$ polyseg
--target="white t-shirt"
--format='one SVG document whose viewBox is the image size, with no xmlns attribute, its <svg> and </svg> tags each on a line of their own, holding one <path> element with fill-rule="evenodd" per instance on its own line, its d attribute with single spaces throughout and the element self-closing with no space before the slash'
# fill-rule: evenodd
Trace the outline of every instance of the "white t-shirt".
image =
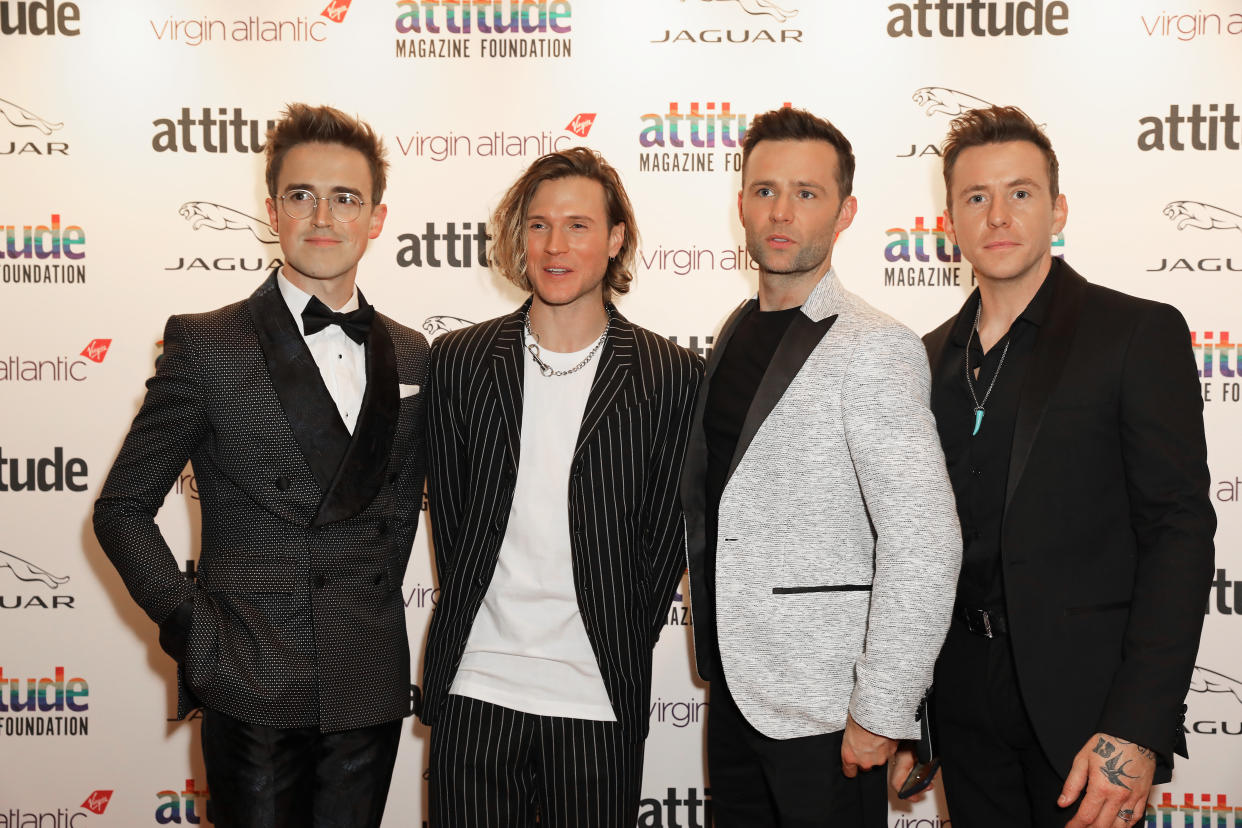
<svg viewBox="0 0 1242 828">
<path fill-rule="evenodd" d="M 572 570 L 569 516 L 569 479 L 574 450 L 599 355 L 577 372 L 564 376 L 542 376 L 532 357 L 524 349 L 524 384 L 520 458 L 513 503 L 495 572 L 475 621 L 450 692 L 531 714 L 615 722 L 616 718 L 579 611 Z M 569 355 L 541 350 L 540 358 L 557 370 L 568 370 L 590 353 L 590 347 Z"/>
<path fill-rule="evenodd" d="M 313 296 L 289 281 L 281 271 L 276 280 L 281 294 L 294 319 L 294 323 L 307 345 L 342 419 L 351 435 L 354 431 L 366 387 L 366 357 L 364 345 L 353 341 L 338 325 L 332 324 L 311 335 L 305 335 L 301 314 Z M 345 314 L 360 307 L 357 287 L 345 305 L 337 310 Z"/>
</svg>

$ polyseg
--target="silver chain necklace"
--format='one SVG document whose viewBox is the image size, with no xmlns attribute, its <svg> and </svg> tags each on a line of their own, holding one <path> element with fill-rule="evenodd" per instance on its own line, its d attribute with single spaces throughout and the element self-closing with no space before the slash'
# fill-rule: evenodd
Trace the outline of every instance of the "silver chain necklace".
<svg viewBox="0 0 1242 828">
<path fill-rule="evenodd" d="M 601 348 L 606 341 L 612 318 L 612 312 L 606 308 L 608 319 L 605 328 L 587 355 L 576 365 L 566 370 L 556 370 L 541 358 L 541 350 L 538 344 L 539 337 L 531 329 L 529 309 L 524 313 L 523 341 L 524 346 L 539 368 L 541 375 L 546 377 L 557 376 L 565 376 L 575 373 L 587 365 Z M 527 341 L 528 336 L 532 341 Z"/>
<path fill-rule="evenodd" d="M 968 390 L 975 405 L 974 409 L 974 422 L 972 437 L 978 434 L 981 427 L 985 412 L 985 405 L 994 387 L 1002 367 L 1011 342 L 1010 338 L 1006 337 L 1006 342 L 996 369 L 985 393 L 982 402 L 977 398 L 971 377 L 970 362 L 970 346 L 979 324 L 981 317 L 981 301 L 977 308 L 975 320 L 969 335 L 964 357 L 965 373 Z"/>
</svg>

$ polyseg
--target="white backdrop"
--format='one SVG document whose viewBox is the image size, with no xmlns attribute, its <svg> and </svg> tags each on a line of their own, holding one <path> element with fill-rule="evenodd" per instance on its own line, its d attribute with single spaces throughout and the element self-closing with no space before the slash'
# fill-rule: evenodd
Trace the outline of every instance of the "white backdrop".
<svg viewBox="0 0 1242 828">
<path fill-rule="evenodd" d="M 1177 305 L 1188 318 L 1201 364 L 1218 530 L 1217 568 L 1187 717 L 1191 757 L 1156 795 L 1148 826 L 1242 826 L 1242 654 L 1242 560 L 1237 552 L 1242 475 L 1239 278 L 1242 273 L 1241 101 L 1242 9 L 1236 0 L 1014 0 L 909 4 L 834 0 L 401 0 L 226 0 L 0 0 L 0 293 L 7 311 L 0 333 L 0 608 L 0 826 L 206 824 L 207 794 L 194 725 L 174 722 L 173 668 L 92 537 L 89 509 L 144 391 L 167 315 L 214 308 L 248 295 L 280 253 L 263 213 L 262 135 L 286 101 L 328 103 L 365 117 L 386 137 L 391 163 L 388 225 L 363 262 L 358 283 L 381 310 L 428 334 L 509 311 L 523 298 L 478 263 L 478 229 L 507 185 L 540 152 L 584 142 L 620 169 L 637 210 L 643 241 L 636 287 L 619 304 L 630 319 L 703 350 L 728 311 L 757 286 L 735 215 L 739 132 L 754 114 L 789 101 L 831 118 L 855 144 L 860 215 L 839 242 L 834 263 L 848 287 L 923 333 L 957 310 L 972 285 L 970 270 L 936 229 L 943 197 L 937 148 L 951 115 L 979 101 L 1020 104 L 1046 127 L 1059 152 L 1071 216 L 1058 249 L 1090 280 Z M 675 600 L 657 654 L 641 826 L 706 826 L 703 752 L 704 687 L 691 677 L 686 606 Z M 418 825 L 425 817 L 426 730 L 410 722 L 399 759 L 385 825 Z M 197 555 L 197 495 L 188 469 L 158 517 L 174 549 L 188 562 Z M 423 527 L 405 585 L 414 657 L 418 663 L 435 584 Z M 942 801 L 893 807 L 891 828 L 949 825 Z"/>
</svg>

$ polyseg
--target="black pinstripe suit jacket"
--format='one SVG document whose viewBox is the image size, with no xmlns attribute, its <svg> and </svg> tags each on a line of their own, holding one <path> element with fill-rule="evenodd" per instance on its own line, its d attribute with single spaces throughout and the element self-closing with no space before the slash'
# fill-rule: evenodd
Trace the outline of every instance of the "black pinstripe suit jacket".
<svg viewBox="0 0 1242 828">
<path fill-rule="evenodd" d="M 615 313 L 589 395 L 576 445 L 566 505 L 570 516 L 573 572 L 580 612 L 619 725 L 627 735 L 640 740 L 647 733 L 653 647 L 662 629 L 673 590 L 684 568 L 684 529 L 678 497 L 678 482 L 702 361 L 696 355 L 630 322 Z M 522 310 L 442 336 L 433 344 L 429 402 L 429 495 L 436 560 L 441 592 L 431 623 L 424 670 L 423 720 L 432 725 L 442 710 L 476 616 L 494 572 L 512 504 L 519 457 L 523 393 Z"/>
<path fill-rule="evenodd" d="M 409 653 L 401 585 L 417 526 L 424 471 L 424 394 L 400 397 L 398 384 L 424 385 L 429 348 L 422 335 L 377 313 L 366 348 L 367 386 L 354 433 L 348 432 L 272 276 L 249 299 L 208 313 L 171 317 L 166 328 L 164 354 L 95 507 L 94 524 L 99 541 L 136 601 L 161 628 L 160 644 L 180 662 L 179 716 L 197 701 L 244 721 L 278 727 L 319 726 L 324 732 L 362 727 L 402 717 L 410 712 Z M 153 519 L 187 458 L 194 466 L 202 512 L 202 544 L 196 580 L 186 578 Z"/>
</svg>

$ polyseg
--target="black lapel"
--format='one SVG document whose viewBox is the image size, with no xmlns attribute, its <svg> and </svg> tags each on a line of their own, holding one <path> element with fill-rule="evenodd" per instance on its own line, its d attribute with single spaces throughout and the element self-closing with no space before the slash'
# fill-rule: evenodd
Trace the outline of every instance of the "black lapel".
<svg viewBox="0 0 1242 828">
<path fill-rule="evenodd" d="M 399 389 L 394 343 L 381 317 L 377 315 L 371 327 L 366 346 L 366 386 L 355 429 L 347 449 L 313 522 L 317 526 L 352 517 L 365 509 L 382 487 L 388 468 L 399 410 Z M 364 300 L 359 293 L 360 306 Z"/>
<path fill-rule="evenodd" d="M 1023 382 L 1012 443 L 1005 502 L 1007 507 L 1021 479 L 1032 446 L 1037 436 L 1048 401 L 1059 380 L 1071 350 L 1081 315 L 1087 282 L 1060 259 L 1054 259 L 1053 267 L 1060 267 L 1059 281 L 1054 287 L 1046 323 L 1039 329 L 1031 361 Z"/>
<path fill-rule="evenodd" d="M 271 380 L 293 435 L 322 490 L 328 490 L 350 441 L 350 435 L 291 314 L 276 284 L 275 272 L 248 299 L 247 305 L 261 345 Z"/>
<path fill-rule="evenodd" d="M 740 304 L 726 320 L 714 342 L 712 350 L 707 360 L 704 379 L 700 384 L 691 423 L 691 430 L 687 448 L 681 485 L 682 505 L 689 518 L 697 516 L 701 519 L 706 509 L 704 483 L 707 461 L 707 453 L 703 421 L 704 412 L 712 377 L 737 326 L 744 315 L 757 304 L 757 299 L 753 298 Z M 695 534 L 693 526 L 699 527 L 698 538 L 691 538 L 691 551 L 701 547 L 704 542 L 701 522 L 692 519 L 687 522 L 692 525 L 691 534 Z"/>
<path fill-rule="evenodd" d="M 520 439 L 521 435 L 524 381 L 522 347 L 522 333 L 524 314 L 533 300 L 529 299 L 520 309 L 502 320 L 490 350 L 491 372 L 503 419 L 504 435 L 512 469 L 516 470 L 520 457 Z"/>
<path fill-rule="evenodd" d="M 760 427 L 775 407 L 809 356 L 815 349 L 838 317 L 835 313 L 815 322 L 800 311 L 795 316 L 782 338 L 757 389 L 746 416 L 728 472 L 727 483 Z"/>
<path fill-rule="evenodd" d="M 610 306 L 613 316 L 609 326 L 608 336 L 599 356 L 599 362 L 586 403 L 574 453 L 576 457 L 595 429 L 610 410 L 624 399 L 621 395 L 622 390 L 635 379 L 632 369 L 636 357 L 635 352 L 636 343 L 632 324 Z"/>
</svg>

